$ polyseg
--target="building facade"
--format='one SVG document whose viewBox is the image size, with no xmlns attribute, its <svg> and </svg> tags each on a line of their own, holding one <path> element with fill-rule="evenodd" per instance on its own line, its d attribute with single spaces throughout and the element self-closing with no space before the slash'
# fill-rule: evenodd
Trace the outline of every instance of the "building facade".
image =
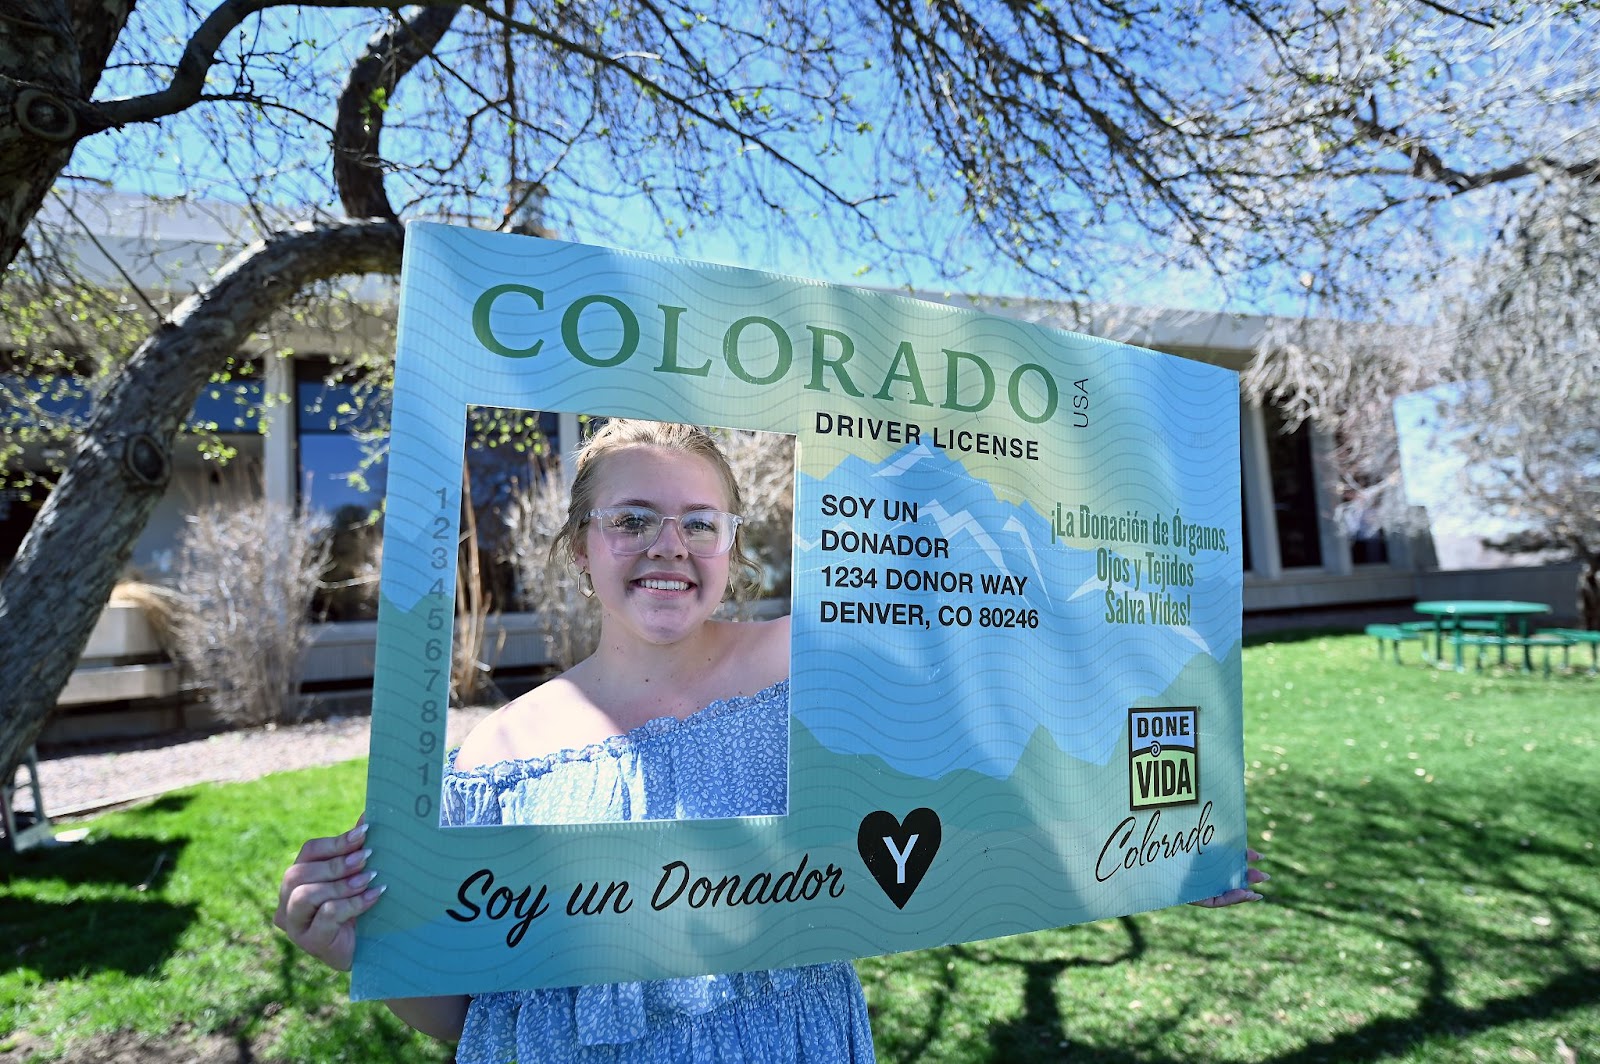
<svg viewBox="0 0 1600 1064">
<path fill-rule="evenodd" d="M 293 349 L 291 358 L 261 351 L 226 382 L 206 388 L 175 457 L 173 481 L 134 549 L 130 577 L 157 583 L 170 581 L 185 517 L 209 502 L 264 497 L 301 512 L 321 512 L 338 527 L 368 526 L 381 504 L 386 472 L 380 444 L 386 417 L 382 402 L 341 369 L 354 351 L 388 351 L 393 287 L 370 280 L 356 297 L 378 312 L 335 332 L 302 325 L 274 339 L 274 347 Z M 1462 577 L 1440 572 L 1426 537 L 1398 536 L 1366 526 L 1341 509 L 1329 462 L 1331 444 L 1323 432 L 1307 424 L 1288 431 L 1280 413 L 1239 401 L 1245 615 L 1394 606 L 1453 591 L 1448 582 Z M 103 196 L 73 209 L 101 232 L 79 250 L 82 268 L 112 284 L 146 286 L 170 302 L 201 281 L 225 255 L 242 212 L 216 206 L 162 205 Z M 1255 356 L 1267 320 L 1235 315 L 1176 312 L 1100 316 L 1083 331 L 1240 370 Z M 325 608 L 306 678 L 311 685 L 359 685 L 370 678 L 373 629 L 370 609 L 347 604 Z M 142 680 L 117 683 L 112 673 L 75 679 L 63 702 L 98 703 L 175 692 L 177 679 L 160 661 L 128 662 L 113 646 L 91 646 L 83 669 L 147 667 Z M 48 456 L 35 449 L 15 461 L 0 496 L 0 570 L 11 561 L 48 487 L 48 476 L 26 491 L 15 474 L 24 469 L 43 475 Z M 530 623 L 512 616 L 500 619 L 499 663 L 511 669 L 538 665 L 544 653 Z M 1040 302 L 964 301 L 967 306 L 1056 325 L 1061 308 Z M 558 454 L 578 438 L 576 416 L 539 414 L 536 429 Z M 529 475 L 516 461 L 495 463 L 491 447 L 474 491 L 494 492 L 498 478 Z M 49 413 L 66 418 L 86 415 L 89 400 L 67 388 Z M 208 440 L 235 453 L 226 467 L 209 459 Z M 1556 567 L 1549 588 L 1571 588 L 1570 576 Z M 15 357 L 1 369 L 16 373 L 27 360 Z"/>
</svg>

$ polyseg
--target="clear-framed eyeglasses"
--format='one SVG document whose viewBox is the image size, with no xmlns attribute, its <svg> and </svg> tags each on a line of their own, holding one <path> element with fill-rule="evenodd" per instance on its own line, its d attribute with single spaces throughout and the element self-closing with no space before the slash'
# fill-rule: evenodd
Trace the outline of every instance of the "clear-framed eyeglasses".
<svg viewBox="0 0 1600 1064">
<path fill-rule="evenodd" d="M 593 509 L 585 517 L 595 523 L 609 549 L 618 554 L 639 554 L 649 550 L 658 542 L 666 521 L 676 521 L 680 538 L 690 554 L 699 557 L 713 557 L 727 553 L 732 547 L 742 517 L 725 511 L 705 509 L 690 511 L 678 516 L 663 515 L 648 507 L 628 505 Z"/>
</svg>

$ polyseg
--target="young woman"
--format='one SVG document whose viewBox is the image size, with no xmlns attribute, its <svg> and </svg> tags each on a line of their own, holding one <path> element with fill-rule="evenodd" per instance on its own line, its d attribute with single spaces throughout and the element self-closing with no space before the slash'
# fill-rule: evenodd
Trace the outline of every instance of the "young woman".
<svg viewBox="0 0 1600 1064">
<path fill-rule="evenodd" d="M 789 620 L 734 623 L 712 619 L 725 596 L 754 588 L 755 565 L 741 550 L 739 489 L 712 436 L 691 426 L 614 419 L 591 438 L 578 457 L 567 521 L 553 549 L 567 551 L 603 618 L 595 654 L 491 715 L 467 737 L 444 781 L 445 824 L 559 823 L 765 815 L 786 811 Z M 415 1028 L 458 1045 L 457 1061 L 762 1061 L 868 1062 L 874 1059 L 866 1006 L 851 964 L 837 963 L 791 969 L 602 986 L 390 1001 L 389 1008 Z M 339 970 L 351 966 L 355 921 L 383 893 L 365 870 L 364 823 L 341 836 L 309 841 L 283 878 L 276 921 L 296 944 Z M 1260 898 L 1252 890 L 1236 890 L 1208 901 L 1214 906 Z"/>
</svg>

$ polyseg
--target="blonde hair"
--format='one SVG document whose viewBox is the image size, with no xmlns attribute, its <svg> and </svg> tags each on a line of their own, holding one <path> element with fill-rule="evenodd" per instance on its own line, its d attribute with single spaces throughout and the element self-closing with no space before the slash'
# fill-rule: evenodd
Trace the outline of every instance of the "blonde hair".
<svg viewBox="0 0 1600 1064">
<path fill-rule="evenodd" d="M 569 558 L 596 501 L 597 483 L 605 463 L 622 450 L 634 447 L 649 447 L 701 457 L 710 463 L 720 477 L 731 513 L 740 513 L 744 502 L 730 465 L 713 435 L 699 426 L 631 419 L 610 419 L 591 435 L 577 453 L 566 520 L 551 545 L 552 559 L 564 548 Z M 745 534 L 741 524 L 729 553 L 729 592 L 736 601 L 753 597 L 762 587 L 762 567 L 745 551 Z"/>
</svg>

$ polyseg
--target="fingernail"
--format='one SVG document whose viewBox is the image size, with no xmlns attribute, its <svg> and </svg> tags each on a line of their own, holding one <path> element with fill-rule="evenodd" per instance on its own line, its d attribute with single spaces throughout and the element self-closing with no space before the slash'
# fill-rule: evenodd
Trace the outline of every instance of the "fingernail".
<svg viewBox="0 0 1600 1064">
<path fill-rule="evenodd" d="M 350 877 L 347 881 L 349 885 L 352 889 L 360 889 L 368 886 L 377 875 L 377 870 L 368 870 Z"/>
<path fill-rule="evenodd" d="M 370 848 L 368 848 L 349 854 L 345 859 L 346 867 L 353 869 L 359 867 L 366 861 L 372 852 Z"/>
<path fill-rule="evenodd" d="M 370 888 L 362 894 L 362 900 L 368 903 L 376 901 L 387 889 L 387 884 Z"/>
<path fill-rule="evenodd" d="M 1260 901 L 1264 900 L 1264 895 L 1254 892 L 1250 892 L 1248 896 L 1248 901 Z"/>
<path fill-rule="evenodd" d="M 349 842 L 353 844 L 358 844 L 363 840 L 367 833 L 369 826 L 364 820 L 348 832 L 346 837 Z"/>
</svg>

